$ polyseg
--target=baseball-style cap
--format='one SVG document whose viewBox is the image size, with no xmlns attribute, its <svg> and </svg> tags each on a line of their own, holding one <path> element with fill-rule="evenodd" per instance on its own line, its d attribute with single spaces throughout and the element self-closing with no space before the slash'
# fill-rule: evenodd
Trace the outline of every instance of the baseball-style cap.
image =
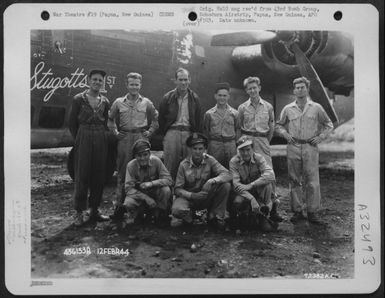
<svg viewBox="0 0 385 298">
<path fill-rule="evenodd" d="M 186 145 L 189 147 L 191 147 L 200 143 L 205 144 L 203 145 L 207 147 L 208 143 L 208 140 L 206 136 L 200 133 L 193 133 L 192 135 L 188 137 L 186 141 Z"/>
<path fill-rule="evenodd" d="M 143 139 L 139 139 L 133 144 L 132 148 L 132 152 L 134 156 L 137 154 L 147 151 L 150 151 L 151 147 L 151 145 L 149 141 Z"/>
<path fill-rule="evenodd" d="M 253 141 L 249 138 L 247 136 L 243 136 L 239 138 L 236 143 L 237 147 L 237 149 L 241 149 L 242 148 L 253 144 Z"/>
<path fill-rule="evenodd" d="M 90 77 L 94 74 L 100 74 L 104 77 L 106 76 L 106 72 L 100 69 L 92 69 L 89 74 L 89 78 Z"/>
<path fill-rule="evenodd" d="M 230 84 L 226 82 L 221 82 L 223 83 L 217 83 L 215 86 L 215 94 L 218 90 L 225 89 L 229 91 L 230 91 Z"/>
</svg>

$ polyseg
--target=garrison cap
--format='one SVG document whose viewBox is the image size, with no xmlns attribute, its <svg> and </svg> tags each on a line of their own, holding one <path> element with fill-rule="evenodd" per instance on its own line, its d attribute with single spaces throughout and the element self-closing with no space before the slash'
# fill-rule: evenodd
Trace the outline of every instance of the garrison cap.
<svg viewBox="0 0 385 298">
<path fill-rule="evenodd" d="M 151 147 L 151 143 L 144 139 L 139 139 L 133 144 L 132 148 L 132 152 L 134 156 L 137 154 L 147 151 L 150 151 Z"/>
<path fill-rule="evenodd" d="M 239 138 L 236 143 L 237 147 L 237 149 L 240 149 L 247 146 L 252 145 L 253 145 L 253 141 L 249 138 L 247 136 L 243 136 Z"/>
<path fill-rule="evenodd" d="M 189 147 L 192 147 L 197 144 L 202 143 L 206 148 L 208 145 L 208 140 L 206 136 L 200 133 L 193 133 L 192 135 L 188 137 L 186 141 L 186 145 Z"/>
<path fill-rule="evenodd" d="M 215 94 L 218 90 L 225 89 L 229 91 L 230 91 L 230 84 L 226 82 L 222 82 L 224 83 L 217 83 L 215 87 Z"/>
<path fill-rule="evenodd" d="M 104 77 L 106 76 L 106 72 L 100 69 L 92 69 L 89 74 L 89 78 L 90 77 L 94 74 L 100 74 Z"/>
</svg>

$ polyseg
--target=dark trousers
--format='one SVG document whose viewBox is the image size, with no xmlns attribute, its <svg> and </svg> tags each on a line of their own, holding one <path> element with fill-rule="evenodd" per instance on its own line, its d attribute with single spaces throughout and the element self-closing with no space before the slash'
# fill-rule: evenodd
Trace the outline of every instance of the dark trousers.
<svg viewBox="0 0 385 298">
<path fill-rule="evenodd" d="M 75 142 L 74 149 L 75 188 L 74 195 L 74 206 L 75 210 L 80 211 L 86 210 L 87 207 L 96 208 L 100 205 L 103 193 L 103 189 L 105 181 L 106 171 L 106 162 L 108 147 L 108 134 L 103 125 L 81 125 L 78 131 Z M 87 201 L 88 191 L 89 192 L 88 203 Z"/>
</svg>

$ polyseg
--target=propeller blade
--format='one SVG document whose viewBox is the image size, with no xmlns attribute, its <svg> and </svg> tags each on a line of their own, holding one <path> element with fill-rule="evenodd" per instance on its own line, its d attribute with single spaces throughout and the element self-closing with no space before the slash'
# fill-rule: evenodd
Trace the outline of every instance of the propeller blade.
<svg viewBox="0 0 385 298">
<path fill-rule="evenodd" d="M 211 42 L 211 46 L 246 46 L 260 44 L 268 42 L 272 40 L 277 36 L 275 32 L 260 30 L 258 31 L 248 31 L 238 32 L 219 34 L 213 36 Z"/>
<path fill-rule="evenodd" d="M 338 118 L 336 113 L 333 107 L 330 102 L 330 100 L 324 87 L 316 71 L 309 60 L 303 52 L 296 43 L 292 43 L 292 47 L 299 70 L 301 75 L 309 79 L 310 83 L 310 94 L 313 100 L 321 105 L 329 116 L 335 127 L 338 125 Z"/>
</svg>

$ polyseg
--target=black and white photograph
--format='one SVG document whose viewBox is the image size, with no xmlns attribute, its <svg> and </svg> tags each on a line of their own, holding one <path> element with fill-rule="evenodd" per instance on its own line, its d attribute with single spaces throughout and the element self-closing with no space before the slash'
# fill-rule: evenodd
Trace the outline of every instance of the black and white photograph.
<svg viewBox="0 0 385 298">
<path fill-rule="evenodd" d="M 378 49 L 364 49 L 363 45 L 376 39 L 375 23 L 360 23 L 361 31 L 350 25 L 358 13 L 357 7 L 310 4 L 250 4 L 133 5 L 97 6 L 49 5 L 42 9 L 29 4 L 11 9 L 7 15 L 35 13 L 37 18 L 24 26 L 15 38 L 27 46 L 13 54 L 16 42 L 6 38 L 5 56 L 19 66 L 18 53 L 22 53 L 22 87 L 16 88 L 16 70 L 7 63 L 9 88 L 5 88 L 4 106 L 12 125 L 5 125 L 5 147 L 6 207 L 5 224 L 6 262 L 22 254 L 24 262 L 18 269 L 6 264 L 7 286 L 12 289 L 19 275 L 26 279 L 20 293 L 109 294 L 164 293 L 342 293 L 375 291 L 379 284 L 380 243 L 379 190 L 379 141 L 369 138 L 367 130 L 379 131 L 379 95 L 378 74 L 372 71 Z M 353 281 L 372 280 L 366 287 L 351 286 Z M 361 9 L 375 16 L 375 10 L 362 4 Z M 13 95 L 23 94 L 18 103 Z"/>
</svg>

